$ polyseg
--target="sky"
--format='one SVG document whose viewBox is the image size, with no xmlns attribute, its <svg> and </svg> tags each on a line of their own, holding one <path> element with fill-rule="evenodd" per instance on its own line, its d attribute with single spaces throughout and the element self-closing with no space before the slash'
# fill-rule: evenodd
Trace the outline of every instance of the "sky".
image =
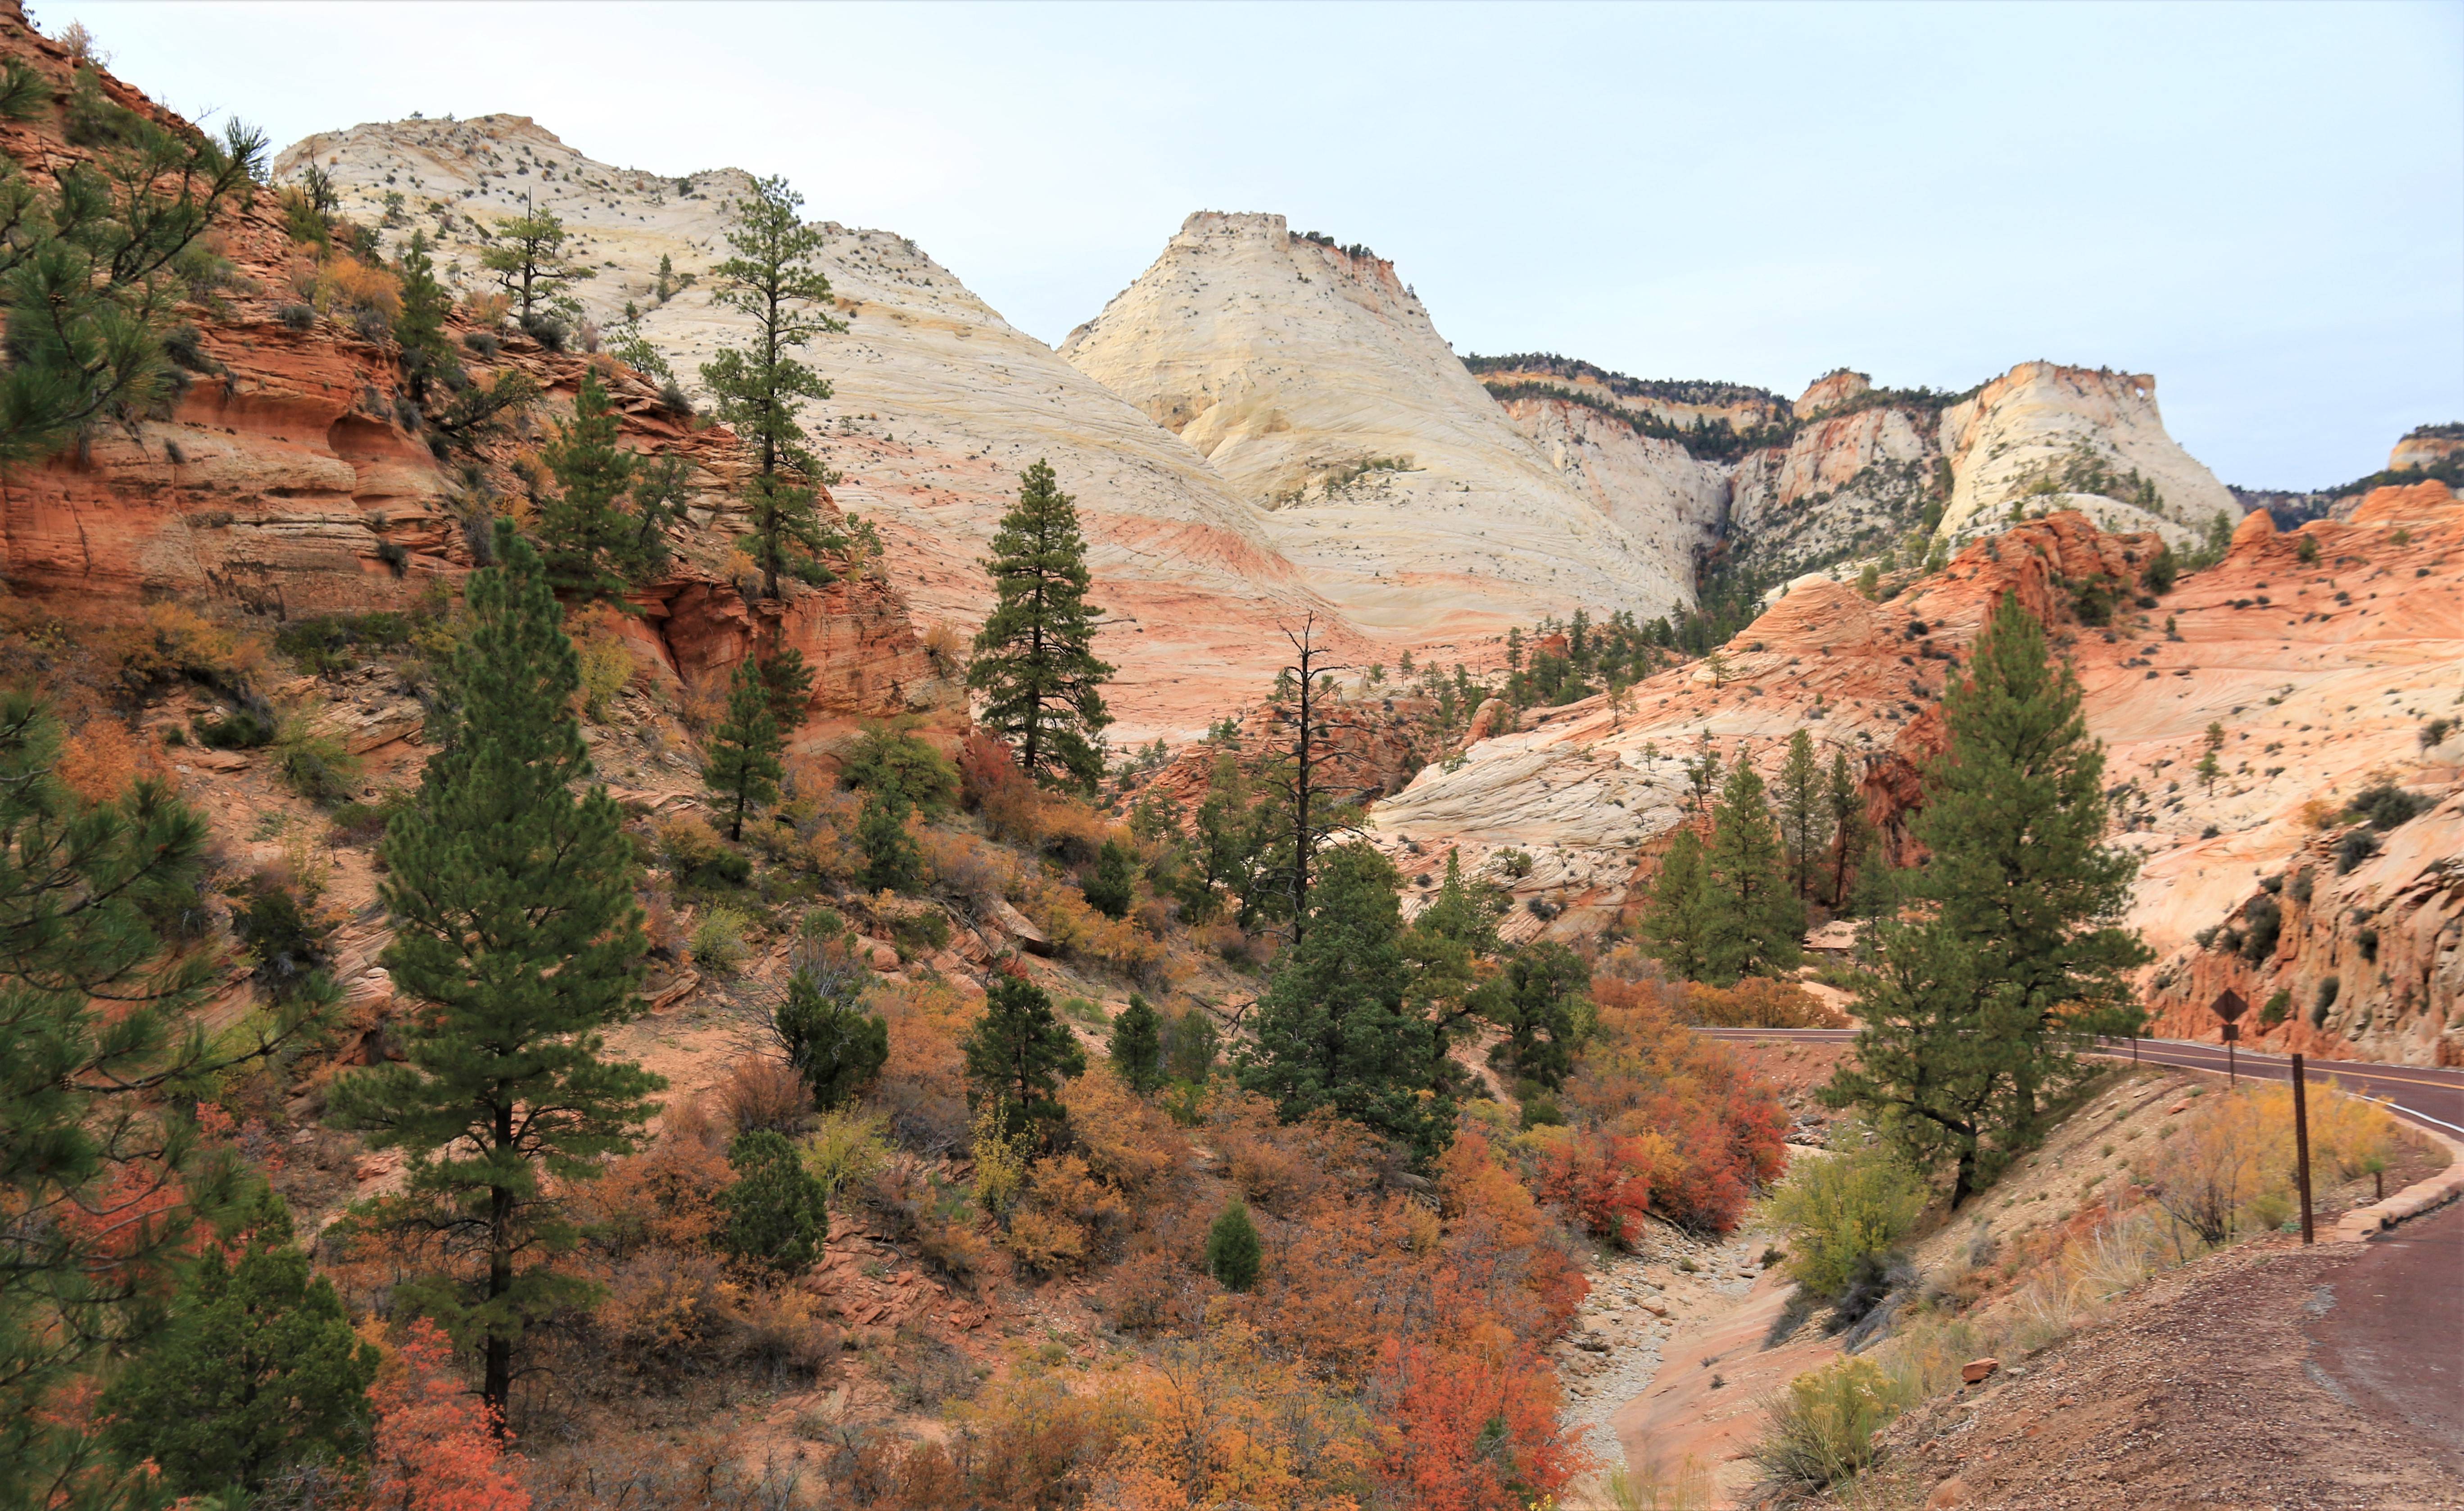
<svg viewBox="0 0 2464 1511">
<path fill-rule="evenodd" d="M 1055 344 L 1145 269 L 1190 211 L 1267 211 L 1393 259 L 1459 352 L 1551 350 L 1638 376 L 1749 382 L 1789 394 L 1842 365 L 1889 386 L 1962 389 L 2033 358 L 2155 374 L 2168 430 L 2225 481 L 2251 487 L 2321 488 L 2377 470 L 2404 430 L 2464 417 L 2464 4 L 1653 5 L 424 5 L 33 0 L 44 31 L 82 20 L 121 77 L 191 118 L 235 113 L 283 145 L 312 132 L 411 115 L 526 114 L 597 160 L 672 174 L 727 166 L 787 176 L 814 217 L 907 234 L 1020 328 Z"/>
</svg>

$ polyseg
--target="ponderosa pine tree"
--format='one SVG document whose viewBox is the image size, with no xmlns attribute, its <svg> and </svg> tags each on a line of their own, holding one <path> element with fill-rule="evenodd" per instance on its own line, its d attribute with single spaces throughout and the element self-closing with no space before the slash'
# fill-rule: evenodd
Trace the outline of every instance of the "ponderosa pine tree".
<svg viewBox="0 0 2464 1511">
<path fill-rule="evenodd" d="M 112 1475 L 86 1412 L 59 1411 L 77 1378 L 113 1350 L 139 1347 L 162 1318 L 161 1300 L 176 1265 L 202 1238 L 236 1232 L 253 1212 L 258 1184 L 228 1144 L 210 1141 L 163 1095 L 212 1085 L 223 1073 L 272 1055 L 328 1016 L 340 996 L 328 983 L 277 997 L 237 1024 L 209 1034 L 197 1015 L 223 977 L 214 952 L 172 946 L 164 934 L 198 905 L 209 831 L 205 819 L 154 778 L 141 778 L 111 801 L 85 801 L 56 776 L 65 732 L 45 704 L 22 692 L 0 691 L 0 1506 L 98 1503 L 137 1482 Z"/>
<path fill-rule="evenodd" d="M 1829 812 L 1832 854 L 1832 868 L 1827 901 L 1837 909 L 1848 900 L 1852 869 L 1861 862 L 1875 835 L 1866 815 L 1863 796 L 1844 750 L 1835 750 L 1826 780 L 1825 796 Z"/>
<path fill-rule="evenodd" d="M 341 1078 L 331 1100 L 336 1120 L 408 1155 L 404 1190 L 368 1218 L 398 1233 L 434 1236 L 450 1258 L 474 1257 L 483 1272 L 473 1283 L 450 1273 L 395 1291 L 400 1303 L 424 1307 L 484 1355 L 482 1395 L 501 1422 L 519 1347 L 530 1326 L 588 1288 L 545 1261 L 580 1239 L 560 1189 L 601 1173 L 603 1156 L 634 1148 L 663 1078 L 605 1054 L 604 1030 L 635 1014 L 646 942 L 633 890 L 636 863 L 616 805 L 600 785 L 574 792 L 593 772 L 571 701 L 580 686 L 579 663 L 538 555 L 517 537 L 504 544 L 504 566 L 473 573 L 465 591 L 473 624 L 448 663 L 449 704 L 429 725 L 436 744 L 412 805 L 393 819 L 384 842 L 381 895 L 396 925 L 383 959 L 400 993 L 423 1006 L 396 1022 L 404 1060 Z"/>
<path fill-rule="evenodd" d="M 1554 1090 L 1573 1070 L 1574 1055 L 1594 1019 L 1589 995 L 1591 973 L 1588 964 L 1570 947 L 1552 941 L 1537 941 L 1517 951 L 1494 984 L 1493 1019 L 1509 1032 L 1499 1047 L 1515 1075 Z"/>
<path fill-rule="evenodd" d="M 794 355 L 823 334 L 845 332 L 847 325 L 827 313 L 832 298 L 829 278 L 813 263 L 827 238 L 799 219 L 803 199 L 780 176 L 757 180 L 749 196 L 735 203 L 728 237 L 735 255 L 715 267 L 715 303 L 750 317 L 755 327 L 747 344 L 725 349 L 699 369 L 721 420 L 732 427 L 754 464 L 745 496 L 751 510 L 755 554 L 762 569 L 764 595 L 778 599 L 781 571 L 798 567 L 817 581 L 827 580 L 821 555 L 846 547 L 847 540 L 821 510 L 818 489 L 834 479 L 809 446 L 796 411 L 802 402 L 829 399 L 833 387 Z"/>
<path fill-rule="evenodd" d="M 1263 1253 L 1262 1240 L 1244 1203 L 1237 1195 L 1210 1227 L 1205 1249 L 1209 1273 L 1229 1291 L 1245 1292 L 1253 1288 L 1261 1267 Z"/>
<path fill-rule="evenodd" d="M 922 887 L 923 862 L 920 849 L 906 826 L 913 807 L 901 786 L 892 782 L 868 790 L 858 813 L 856 840 L 865 860 L 860 881 L 869 890 L 912 893 Z"/>
<path fill-rule="evenodd" d="M 1326 852 L 1312 895 L 1310 928 L 1284 954 L 1254 1013 L 1255 1043 L 1243 1053 L 1239 1074 L 1242 1086 L 1273 1099 L 1287 1122 L 1325 1109 L 1356 1122 L 1427 1159 L 1446 1144 L 1454 1109 L 1441 1091 L 1443 1040 L 1435 1024 L 1414 1008 L 1413 979 L 1403 951 L 1397 872 L 1373 847 L 1356 841 Z"/>
<path fill-rule="evenodd" d="M 782 646 L 759 662 L 759 670 L 769 701 L 772 717 L 782 735 L 790 735 L 805 722 L 814 676 L 801 651 L 791 646 Z"/>
<path fill-rule="evenodd" d="M 361 1341 L 329 1279 L 313 1275 L 309 1257 L 291 1241 L 291 1223 L 279 1199 L 268 1191 L 234 1259 L 209 1243 L 181 1281 L 165 1328 L 132 1358 L 99 1401 L 109 1442 L 126 1462 L 155 1464 L 166 1489 L 183 1496 L 211 1496 L 233 1488 L 256 1496 L 281 1472 L 317 1463 L 336 1464 L 363 1450 L 369 1420 L 367 1393 L 379 1362 L 378 1350 Z"/>
<path fill-rule="evenodd" d="M 1700 836 L 1693 823 L 1685 823 L 1679 830 L 1662 860 L 1640 926 L 1640 939 L 1671 979 L 1696 981 L 1706 979 L 1711 906 L 1707 869 Z"/>
<path fill-rule="evenodd" d="M 1728 776 L 1714 810 L 1712 837 L 1705 857 L 1709 910 L 1704 944 L 1704 982 L 1726 988 L 1746 976 L 1792 977 L 1801 959 L 1806 909 L 1789 883 L 1783 843 L 1768 806 L 1763 782 L 1749 762 L 1741 757 Z"/>
<path fill-rule="evenodd" d="M 539 458 L 558 482 L 557 491 L 540 501 L 537 533 L 549 579 L 559 590 L 590 600 L 619 598 L 641 567 L 642 534 L 620 501 L 634 483 L 639 458 L 617 444 L 619 422 L 595 368 L 584 368 L 571 420 L 558 424 L 554 436 L 540 449 Z"/>
<path fill-rule="evenodd" d="M 1127 916 L 1135 900 L 1136 860 L 1133 847 L 1116 838 L 1107 838 L 1100 847 L 1094 870 L 1084 884 L 1082 891 L 1088 904 L 1108 918 L 1119 920 Z"/>
<path fill-rule="evenodd" d="M 725 719 L 712 730 L 704 773 L 706 788 L 727 807 L 730 841 L 740 842 L 747 813 L 776 799 L 783 767 L 781 758 L 785 743 L 773 713 L 770 693 L 756 659 L 749 655 L 733 673 Z"/>
<path fill-rule="evenodd" d="M 395 267 L 400 285 L 398 312 L 393 323 L 393 335 L 401 349 L 400 362 L 413 404 L 425 405 L 431 381 L 451 374 L 457 366 L 445 323 L 452 306 L 451 294 L 436 277 L 426 233 L 415 231 Z"/>
<path fill-rule="evenodd" d="M 1032 1129 L 1047 1143 L 1058 1139 L 1067 1115 L 1060 1099 L 1062 1083 L 1086 1072 L 1085 1054 L 1068 1029 L 1058 1021 L 1045 990 L 1022 977 L 997 976 L 988 993 L 982 1017 L 961 1045 L 971 1108 L 992 1105 L 1001 1108 L 1012 1129 Z"/>
<path fill-rule="evenodd" d="M 2007 593 L 1976 644 L 1969 673 L 1944 699 L 1950 747 L 1925 771 L 1925 802 L 1911 827 L 1929 854 L 1926 864 L 1896 878 L 1914 908 L 1888 907 L 1857 985 L 1864 1025 L 1856 1056 L 1837 1070 L 1827 1100 L 1862 1108 L 1920 1164 L 1953 1161 L 1955 1201 L 1973 1192 L 2039 1130 L 2045 1094 L 2077 1074 L 2072 1036 L 2137 1031 L 2141 1018 L 2126 973 L 2149 957 L 2136 933 L 2120 926 L 2136 860 L 2102 841 L 2107 820 L 2101 746 L 2087 735 L 2076 677 L 2053 660 L 2041 624 Z"/>
<path fill-rule="evenodd" d="M 0 158 L 0 217 L 11 230 L 0 242 L 0 317 L 5 317 L 6 342 L 0 344 L 0 465 L 40 460 L 114 417 L 140 417 L 166 397 L 175 376 L 165 345 L 182 304 L 213 277 L 217 261 L 203 240 L 219 215 L 251 198 L 263 168 L 264 136 L 233 121 L 219 140 L 196 132 L 169 130 L 96 94 L 89 108 L 106 117 L 113 144 L 86 162 L 59 161 L 47 185 L 27 177 L 13 158 Z M 40 73 L 12 57 L 0 80 L 0 117 L 20 121 L 50 118 L 55 92 Z"/>
<path fill-rule="evenodd" d="M 974 641 L 968 684 L 984 699 L 979 721 L 1012 747 L 1022 770 L 1037 781 L 1090 793 L 1102 776 L 1103 759 L 1096 742 L 1111 721 L 1099 689 L 1116 668 L 1095 657 L 1092 648 L 1102 611 L 1085 599 L 1090 581 L 1085 560 L 1086 546 L 1071 498 L 1060 491 L 1050 465 L 1041 459 L 1022 474 L 1018 504 L 1002 518 L 985 567 L 996 594 L 995 606 Z"/>
<path fill-rule="evenodd" d="M 727 1158 L 738 1179 L 717 1198 L 729 1216 L 721 1239 L 729 1251 L 744 1263 L 760 1266 L 780 1275 L 793 1275 L 808 1267 L 821 1255 L 827 1239 L 826 1189 L 821 1181 L 805 1170 L 796 1147 L 776 1131 L 758 1129 L 740 1133 L 731 1142 Z"/>
<path fill-rule="evenodd" d="M 1144 1096 L 1162 1084 L 1166 1072 L 1160 1017 L 1142 995 L 1133 993 L 1128 1006 L 1111 1022 L 1108 1043 L 1108 1056 L 1117 1076 L 1135 1092 Z"/>
<path fill-rule="evenodd" d="M 1823 776 L 1810 734 L 1801 727 L 1793 732 L 1778 785 L 1778 815 L 1786 845 L 1793 884 L 1800 900 L 1812 899 L 1820 855 L 1829 835 L 1829 812 Z"/>
<path fill-rule="evenodd" d="M 871 979 L 869 971 L 833 957 L 821 966 L 795 969 L 790 975 L 786 994 L 774 1011 L 774 1030 L 790 1062 L 810 1088 L 815 1106 L 825 1112 L 845 1104 L 874 1081 L 889 1056 L 888 1021 L 865 1010 L 861 994 Z"/>
<path fill-rule="evenodd" d="M 488 234 L 488 244 L 480 253 L 481 267 L 495 275 L 498 284 L 514 299 L 519 326 L 536 337 L 544 329 L 539 305 L 554 303 L 570 284 L 595 278 L 595 269 L 565 261 L 562 248 L 568 234 L 561 218 L 549 211 L 537 208 L 526 195 L 524 212 L 518 216 L 499 218 Z"/>
</svg>

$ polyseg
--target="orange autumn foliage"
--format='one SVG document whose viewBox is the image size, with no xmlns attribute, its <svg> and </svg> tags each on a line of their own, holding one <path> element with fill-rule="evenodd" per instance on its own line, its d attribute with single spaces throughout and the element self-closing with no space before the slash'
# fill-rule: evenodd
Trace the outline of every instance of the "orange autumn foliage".
<svg viewBox="0 0 2464 1511">
<path fill-rule="evenodd" d="M 420 1319 L 380 1376 L 372 1392 L 375 1419 L 370 1466 L 368 1511 L 528 1511 L 532 1498 L 513 1473 L 520 1458 L 506 1452 L 495 1431 L 492 1414 L 451 1372 L 449 1344 L 432 1320 Z"/>
<path fill-rule="evenodd" d="M 1562 1397 L 1553 1370 L 1528 1344 L 1516 1342 L 1492 1324 L 1479 1323 L 1444 1346 L 1389 1340 L 1369 1390 L 1373 1415 L 1383 1425 L 1379 1476 L 1393 1502 L 1426 1511 L 1521 1511 L 1557 1496 L 1574 1477 L 1595 1467 L 1557 1420 Z"/>
</svg>

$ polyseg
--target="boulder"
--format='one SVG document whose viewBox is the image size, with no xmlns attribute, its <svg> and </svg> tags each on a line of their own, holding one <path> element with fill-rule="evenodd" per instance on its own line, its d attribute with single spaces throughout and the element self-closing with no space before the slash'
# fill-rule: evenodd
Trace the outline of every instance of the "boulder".
<svg viewBox="0 0 2464 1511">
<path fill-rule="evenodd" d="M 1970 1361 L 1962 1367 L 1961 1375 L 1964 1383 L 1971 1385 L 1984 1381 L 2000 1367 L 2000 1362 L 1996 1358 L 1986 1357 Z"/>
</svg>

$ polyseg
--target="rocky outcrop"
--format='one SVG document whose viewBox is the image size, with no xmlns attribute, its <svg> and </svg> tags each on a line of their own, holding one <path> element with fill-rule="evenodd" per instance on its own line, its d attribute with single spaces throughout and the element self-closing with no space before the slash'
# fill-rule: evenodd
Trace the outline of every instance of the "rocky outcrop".
<svg viewBox="0 0 2464 1511">
<path fill-rule="evenodd" d="M 886 568 L 919 618 L 972 633 L 989 601 L 979 562 L 1027 464 L 1047 459 L 1076 500 L 1089 540 L 1096 601 L 1111 612 L 1098 651 L 1121 670 L 1108 695 L 1125 742 L 1161 732 L 1186 735 L 1270 675 L 1275 659 L 1258 626 L 1325 608 L 1279 553 L 1260 511 L 1170 433 L 1003 319 L 908 238 L 826 222 L 817 265 L 829 277 L 847 332 L 822 337 L 806 358 L 835 388 L 831 398 L 806 405 L 801 417 L 842 479 L 832 489 L 842 507 L 873 522 L 887 543 Z M 573 290 L 601 331 L 616 325 L 628 302 L 642 311 L 640 329 L 696 395 L 699 366 L 742 334 L 745 318 L 712 301 L 712 267 L 727 256 L 727 207 L 752 181 L 733 168 L 671 178 L 593 162 L 526 117 L 372 123 L 306 139 L 281 155 L 277 176 L 322 167 L 350 211 L 375 222 L 392 193 L 407 207 L 389 241 L 422 228 L 440 242 L 451 275 L 475 288 L 480 231 L 530 202 L 560 215 L 576 238 L 569 250 L 599 272 Z M 656 277 L 663 256 L 683 285 L 662 300 Z"/>
<path fill-rule="evenodd" d="M 2104 744 L 2119 842 L 2143 859 L 2129 918 L 2159 954 L 2150 988 L 2164 1003 L 2209 1001 L 2225 967 L 2195 942 L 2318 841 L 2314 820 L 2386 773 L 2434 796 L 2451 790 L 2464 748 L 2422 744 L 2453 697 L 2453 667 L 2464 663 L 2464 620 L 2453 610 L 2464 563 L 2464 507 L 2434 483 L 2431 494 L 2382 489 L 2347 521 L 2277 533 L 2262 511 L 2244 520 L 2230 556 L 2142 609 L 2124 595 L 2106 625 L 2099 582 L 2134 591 L 2160 536 L 2110 534 L 2076 512 L 2027 521 L 1960 552 L 1943 571 L 1916 578 L 1885 603 L 1822 580 L 1791 590 L 1709 662 L 1688 663 L 1637 684 L 1616 707 L 1604 697 L 1529 714 L 1526 728 L 1473 744 L 1454 769 L 1434 766 L 1372 812 L 1382 845 L 1407 833 L 1429 854 L 1460 841 L 1474 861 L 1510 848 L 1531 855 L 1549 899 L 1576 922 L 1616 909 L 1693 800 L 1680 767 L 1705 744 L 1773 772 L 1795 727 L 1857 764 L 1872 818 L 1914 859 L 1907 825 L 1925 761 L 1943 746 L 1939 695 L 2000 595 L 2012 592 L 2048 623 L 2079 679 L 2090 728 Z M 2391 836 L 2385 857 L 2351 873 L 2372 900 L 2359 921 L 2349 900 L 2299 931 L 2279 973 L 2309 983 L 2336 973 L 2355 996 L 2314 1040 L 2317 1053 L 2429 1058 L 2445 1035 L 2455 939 L 2443 872 L 2399 854 Z M 2392 963 L 2382 989 L 2375 972 L 2348 968 L 2363 928 L 2375 926 Z M 2213 789 L 2193 775 L 2211 722 L 2228 730 Z M 2424 857 L 2454 850 L 2428 817 L 2416 820 Z"/>
<path fill-rule="evenodd" d="M 1194 213 L 1151 268 L 1064 344 L 1063 355 L 1186 441 L 1239 491 L 1270 510 L 1268 529 L 1283 553 L 1358 624 L 1401 635 L 1489 633 L 1581 604 L 1633 608 L 1646 618 L 1691 600 L 1690 571 L 1669 557 L 1673 522 L 1660 543 L 1637 539 L 1552 466 L 1465 369 L 1390 261 L 1291 232 L 1280 214 Z"/>
<path fill-rule="evenodd" d="M 2425 468 L 2451 461 L 2464 460 L 2464 424 L 2451 424 L 2420 426 L 2400 439 L 2391 451 L 2387 464 L 2388 471 Z"/>
</svg>

